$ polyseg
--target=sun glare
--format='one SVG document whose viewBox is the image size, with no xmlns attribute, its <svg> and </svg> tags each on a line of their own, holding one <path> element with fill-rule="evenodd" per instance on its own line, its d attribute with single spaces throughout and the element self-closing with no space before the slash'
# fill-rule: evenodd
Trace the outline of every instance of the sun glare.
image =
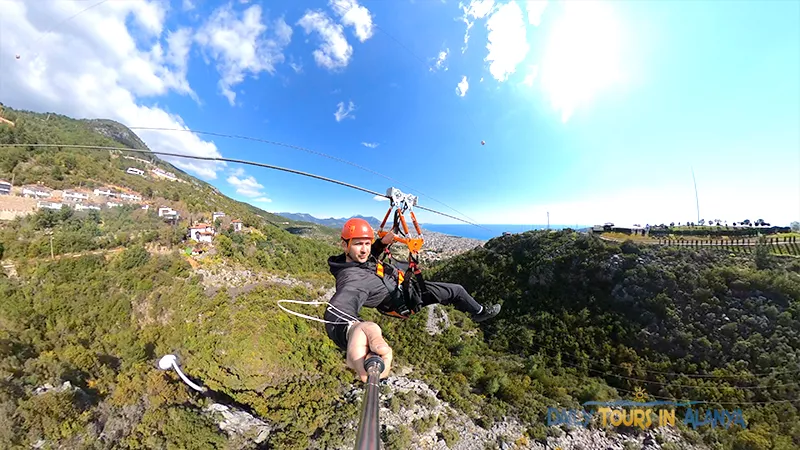
<svg viewBox="0 0 800 450">
<path fill-rule="evenodd" d="M 619 25 L 608 3 L 580 1 L 562 3 L 564 8 L 553 27 L 547 43 L 544 57 L 541 66 L 542 86 L 553 107 L 561 113 L 562 122 L 566 122 L 580 105 L 586 105 L 598 92 L 621 79 L 620 60 L 620 34 Z"/>
</svg>

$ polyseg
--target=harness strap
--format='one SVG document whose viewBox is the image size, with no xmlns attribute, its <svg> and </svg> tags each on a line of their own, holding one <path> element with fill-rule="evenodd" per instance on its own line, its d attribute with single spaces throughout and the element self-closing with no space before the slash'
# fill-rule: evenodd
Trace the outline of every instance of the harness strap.
<svg viewBox="0 0 800 450">
<path fill-rule="evenodd" d="M 405 273 L 395 267 L 390 265 L 394 269 L 398 279 L 398 286 L 393 286 L 387 282 L 382 262 L 377 262 L 376 266 L 376 275 L 380 277 L 389 292 L 389 299 L 380 304 L 377 308 L 381 313 L 395 317 L 406 319 L 420 310 L 422 306 L 421 296 L 413 296 L 412 291 L 413 287 L 410 282 L 412 279 L 421 280 L 421 275 L 419 269 L 410 267 Z"/>
</svg>

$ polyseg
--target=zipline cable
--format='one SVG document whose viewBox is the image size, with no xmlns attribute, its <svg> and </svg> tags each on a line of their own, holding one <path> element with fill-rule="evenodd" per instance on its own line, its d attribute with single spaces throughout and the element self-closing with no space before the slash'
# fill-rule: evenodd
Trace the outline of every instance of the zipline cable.
<svg viewBox="0 0 800 450">
<path fill-rule="evenodd" d="M 171 128 L 155 127 L 129 126 L 128 128 L 132 130 L 163 131 L 188 132 L 203 135 L 215 136 L 234 139 L 248 140 L 302 151 L 334 160 L 355 167 L 386 179 L 417 192 L 421 195 L 444 206 L 473 221 L 476 221 L 465 214 L 446 204 L 422 192 L 402 183 L 395 179 L 347 160 L 321 152 L 309 149 L 305 147 L 254 137 L 216 132 L 202 131 L 185 128 Z"/>
<path fill-rule="evenodd" d="M 391 199 L 389 196 L 364 188 L 348 183 L 325 177 L 309 173 L 287 168 L 256 162 L 230 158 L 197 156 L 156 151 L 146 150 L 140 150 L 121 147 L 86 145 L 68 144 L 0 144 L 0 147 L 62 148 L 76 148 L 94 150 L 110 150 L 146 154 L 150 154 L 209 161 L 229 162 L 267 168 L 296 174 L 329 182 L 365 192 L 373 195 Z M 478 224 L 428 208 L 422 207 L 417 205 L 415 208 L 421 209 L 475 226 L 488 231 L 494 231 Z"/>
</svg>

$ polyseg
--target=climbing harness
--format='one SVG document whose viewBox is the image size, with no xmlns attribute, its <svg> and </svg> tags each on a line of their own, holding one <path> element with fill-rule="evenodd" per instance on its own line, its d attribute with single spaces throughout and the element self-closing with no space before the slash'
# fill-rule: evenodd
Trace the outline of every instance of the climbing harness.
<svg viewBox="0 0 800 450">
<path fill-rule="evenodd" d="M 385 282 L 383 264 L 387 264 L 396 271 L 398 279 L 398 286 L 393 288 L 387 284 L 391 295 L 389 301 L 383 303 L 377 307 L 378 311 L 389 316 L 406 319 L 420 311 L 428 292 L 419 267 L 419 253 L 424 243 L 424 239 L 413 209 L 417 204 L 417 197 L 403 192 L 391 186 L 385 194 L 390 200 L 390 205 L 379 228 L 378 235 L 381 239 L 389 232 L 384 230 L 390 214 L 394 211 L 392 230 L 394 234 L 392 243 L 387 245 L 377 264 L 377 273 Z M 391 246 L 396 242 L 405 244 L 409 251 L 408 268 L 405 273 L 392 264 Z M 409 237 L 409 229 L 404 214 L 407 210 L 410 214 L 413 224 L 418 237 Z M 388 258 L 389 262 L 385 263 Z"/>
</svg>

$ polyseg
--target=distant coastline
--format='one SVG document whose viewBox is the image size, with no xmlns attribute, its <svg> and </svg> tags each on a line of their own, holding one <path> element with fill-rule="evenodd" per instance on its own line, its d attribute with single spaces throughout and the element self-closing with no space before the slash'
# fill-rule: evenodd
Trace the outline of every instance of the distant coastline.
<svg viewBox="0 0 800 450">
<path fill-rule="evenodd" d="M 544 224 L 521 225 L 517 224 L 509 225 L 500 224 L 480 225 L 482 228 L 468 224 L 425 224 L 421 223 L 420 225 L 423 229 L 453 236 L 476 239 L 487 241 L 493 238 L 501 236 L 504 232 L 517 233 L 534 230 L 547 229 L 548 225 Z M 589 225 L 566 225 L 550 224 L 550 229 L 557 230 L 567 228 L 578 229 L 590 227 Z"/>
</svg>

